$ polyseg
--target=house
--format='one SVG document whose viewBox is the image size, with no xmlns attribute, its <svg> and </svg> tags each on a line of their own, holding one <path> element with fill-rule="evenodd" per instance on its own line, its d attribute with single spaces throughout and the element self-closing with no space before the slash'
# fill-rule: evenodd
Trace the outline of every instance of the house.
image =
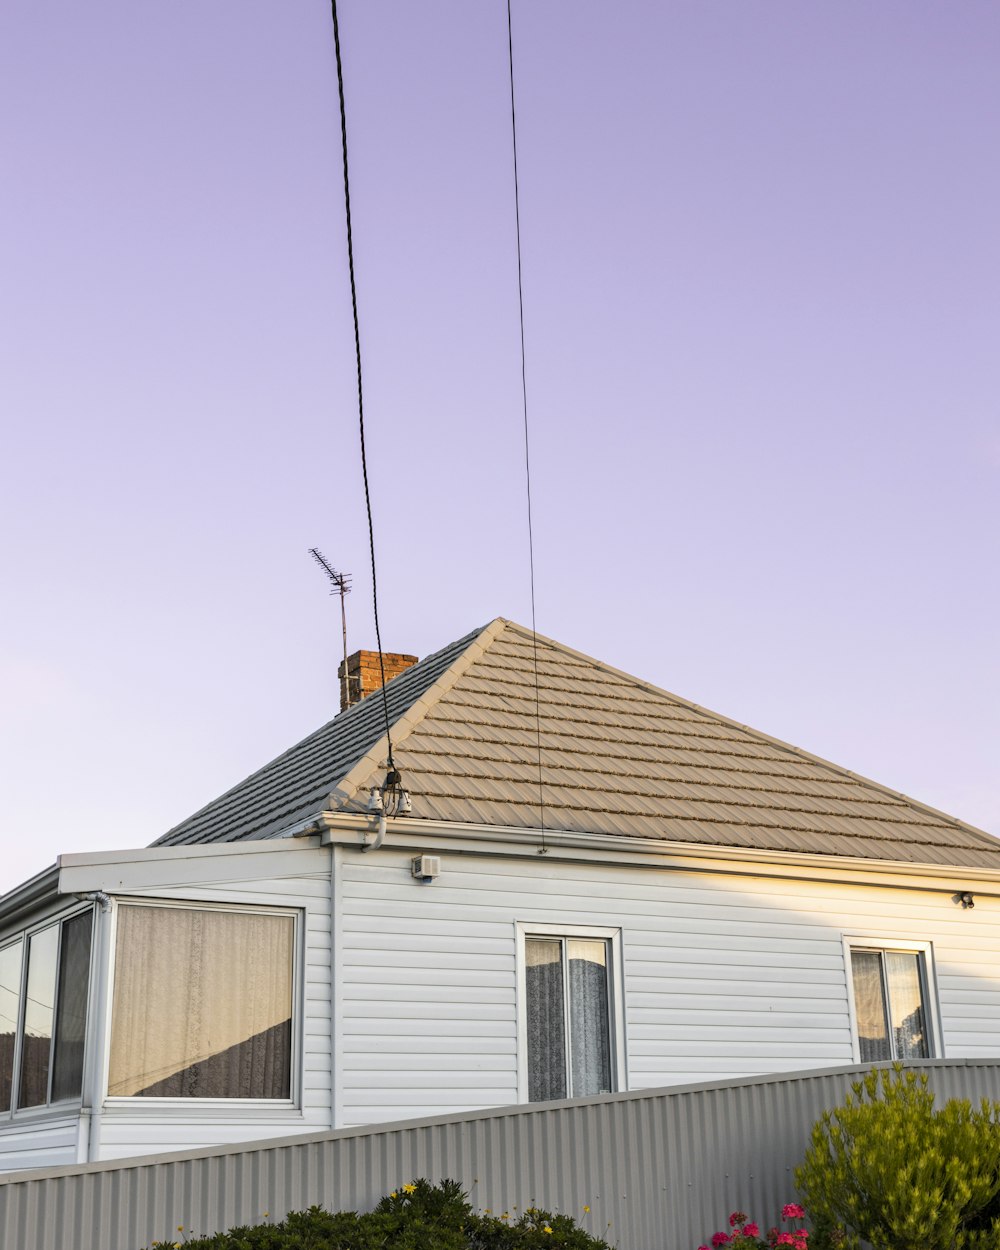
<svg viewBox="0 0 1000 1250">
<path fill-rule="evenodd" d="M 500 619 L 402 671 L 385 686 L 395 772 L 389 783 L 383 697 L 367 697 L 143 850 L 71 855 L 0 900 L 0 1165 L 6 1169 L 117 1158 L 522 1102 L 823 1067 L 888 1057 L 1000 1057 L 1000 840 L 913 800 Z"/>
</svg>

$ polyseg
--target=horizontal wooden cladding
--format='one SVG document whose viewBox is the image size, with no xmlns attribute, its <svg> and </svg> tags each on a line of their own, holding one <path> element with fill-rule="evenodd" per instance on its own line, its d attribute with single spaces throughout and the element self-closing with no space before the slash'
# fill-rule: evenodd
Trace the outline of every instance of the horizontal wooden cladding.
<svg viewBox="0 0 1000 1250">
<path fill-rule="evenodd" d="M 318 1203 L 332 1209 L 369 1210 L 382 1195 L 414 1177 L 453 1177 L 466 1187 L 477 1207 L 514 1211 L 537 1203 L 578 1216 L 583 1226 L 627 1250 L 681 1250 L 704 1242 L 730 1209 L 739 1207 L 770 1223 L 792 1196 L 789 1175 L 804 1153 L 812 1124 L 824 1110 L 842 1103 L 860 1069 L 851 1067 L 694 1085 L 484 1113 L 463 1111 L 406 1124 L 389 1124 L 185 1154 L 149 1156 L 111 1164 L 0 1178 L 0 1245 L 21 1250 L 61 1250 L 70 1245 L 128 1250 L 176 1236 L 177 1225 L 204 1234 L 285 1214 Z M 927 1073 L 938 1098 L 995 1096 L 1000 1085 L 1000 1063 L 936 1062 L 911 1065 Z M 427 1084 L 428 1107 L 463 1097 L 463 1090 Z M 391 1110 L 379 1097 L 350 1109 L 369 1119 Z M 690 1067 L 691 1074 L 711 1072 L 709 1059 Z M 173 1146 L 183 1139 L 183 1126 L 166 1143 Z"/>
</svg>

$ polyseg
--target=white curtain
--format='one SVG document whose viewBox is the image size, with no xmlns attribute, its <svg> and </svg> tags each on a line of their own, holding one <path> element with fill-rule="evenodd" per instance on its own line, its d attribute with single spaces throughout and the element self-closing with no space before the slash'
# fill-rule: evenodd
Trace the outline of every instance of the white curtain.
<svg viewBox="0 0 1000 1250">
<path fill-rule="evenodd" d="M 289 916 L 179 908 L 122 905 L 119 909 L 113 1005 L 109 1093 L 113 1095 L 208 1098 L 289 1098 L 294 920 Z"/>
<path fill-rule="evenodd" d="M 891 1011 L 893 1035 L 896 1053 L 894 1057 L 902 1060 L 928 1057 L 929 1052 L 922 994 L 920 956 L 916 952 L 885 951 L 885 961 Z"/>
<path fill-rule="evenodd" d="M 851 957 L 857 1029 L 861 1063 L 892 1059 L 891 1044 L 887 1027 L 881 959 L 880 951 L 852 950 Z"/>
<path fill-rule="evenodd" d="M 529 1101 L 541 1101 L 567 1097 L 567 1062 L 565 1040 L 565 1016 L 561 940 L 528 938 L 525 943 L 526 983 L 526 1003 L 528 1050 Z"/>
<path fill-rule="evenodd" d="M 585 1096 L 611 1090 L 607 950 L 606 940 L 555 938 L 526 938 L 525 946 L 529 1095 L 531 1101 Z M 567 993 L 568 1005 L 569 1042 L 567 1047 Z"/>
<path fill-rule="evenodd" d="M 569 940 L 567 944 L 570 1014 L 572 1097 L 583 1097 L 611 1091 L 607 957 L 607 943 L 599 940 Z"/>
</svg>

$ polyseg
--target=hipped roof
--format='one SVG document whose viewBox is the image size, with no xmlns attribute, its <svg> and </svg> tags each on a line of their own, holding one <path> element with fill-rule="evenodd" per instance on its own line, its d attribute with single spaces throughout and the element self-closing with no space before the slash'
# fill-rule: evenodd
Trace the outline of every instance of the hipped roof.
<svg viewBox="0 0 1000 1250">
<path fill-rule="evenodd" d="M 826 855 L 943 866 L 1000 868 L 1000 840 L 867 779 L 680 698 L 502 618 L 421 661 L 386 686 L 395 761 L 413 801 L 412 818 L 527 829 L 546 829 L 730 848 Z M 274 836 L 326 810 L 364 811 L 369 787 L 384 780 L 386 756 L 382 697 L 377 693 L 351 708 L 159 839 L 158 844 L 208 843 Z"/>
</svg>

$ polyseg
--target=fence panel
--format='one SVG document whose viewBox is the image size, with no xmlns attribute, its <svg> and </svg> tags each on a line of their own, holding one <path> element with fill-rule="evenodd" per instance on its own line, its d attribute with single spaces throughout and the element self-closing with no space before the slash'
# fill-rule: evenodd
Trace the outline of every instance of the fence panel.
<svg viewBox="0 0 1000 1250">
<path fill-rule="evenodd" d="M 540 1205 L 575 1216 L 584 1227 L 626 1250 L 693 1250 L 739 1208 L 767 1227 L 784 1203 L 795 1199 L 793 1171 L 804 1155 L 811 1126 L 823 1110 L 840 1103 L 863 1068 L 849 1068 L 636 1092 L 429 1119 L 186 1153 L 0 1175 L 0 1246 L 5 1250 L 141 1250 L 156 1239 L 172 1240 L 179 1224 L 198 1235 L 317 1204 L 333 1209 L 368 1210 L 383 1194 L 416 1177 L 458 1179 L 478 1206 L 498 1211 Z M 909 1066 L 926 1070 L 939 1101 L 952 1097 L 1000 1099 L 1000 1061 L 924 1061 Z"/>
</svg>

